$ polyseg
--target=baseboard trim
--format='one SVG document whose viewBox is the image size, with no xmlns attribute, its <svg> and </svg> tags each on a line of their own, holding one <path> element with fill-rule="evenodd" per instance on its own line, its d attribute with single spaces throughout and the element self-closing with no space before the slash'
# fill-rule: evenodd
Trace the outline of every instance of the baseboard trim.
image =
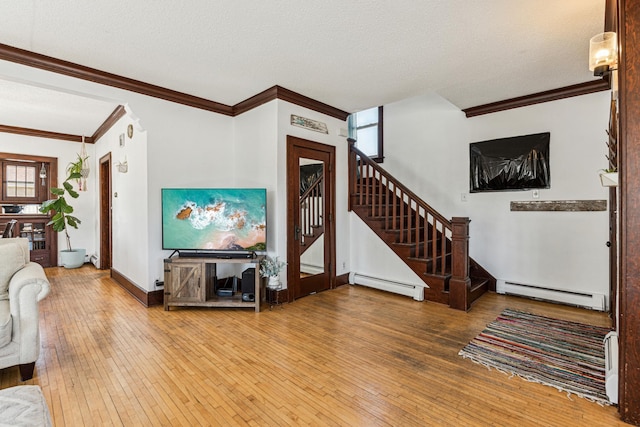
<svg viewBox="0 0 640 427">
<path fill-rule="evenodd" d="M 162 290 L 151 291 L 149 292 L 140 288 L 125 276 L 111 267 L 111 278 L 130 294 L 139 302 L 146 307 L 163 304 L 163 298 L 164 294 Z"/>
<path fill-rule="evenodd" d="M 349 284 L 349 273 L 347 273 L 340 275 L 336 276 L 335 285 L 336 287 L 344 285 Z"/>
</svg>

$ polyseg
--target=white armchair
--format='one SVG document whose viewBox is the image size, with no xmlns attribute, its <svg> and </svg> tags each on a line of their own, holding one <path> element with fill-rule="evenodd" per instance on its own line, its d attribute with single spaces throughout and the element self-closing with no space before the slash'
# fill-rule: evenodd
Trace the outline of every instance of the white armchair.
<svg viewBox="0 0 640 427">
<path fill-rule="evenodd" d="M 21 378 L 24 381 L 32 378 L 35 365 L 40 349 L 39 320 L 38 302 L 49 294 L 50 286 L 43 269 L 40 265 L 29 260 L 28 239 L 14 238 L 12 239 L 0 239 L 0 297 L 0 369 L 12 366 L 19 365 Z"/>
</svg>

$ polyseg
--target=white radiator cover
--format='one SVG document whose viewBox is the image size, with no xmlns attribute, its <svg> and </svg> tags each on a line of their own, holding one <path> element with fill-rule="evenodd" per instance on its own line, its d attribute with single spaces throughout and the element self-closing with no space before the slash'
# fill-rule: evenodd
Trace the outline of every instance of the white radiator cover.
<svg viewBox="0 0 640 427">
<path fill-rule="evenodd" d="M 528 297 L 546 301 L 556 302 L 601 311 L 607 310 L 606 298 L 604 294 L 583 292 L 554 288 L 550 288 L 538 285 L 526 284 L 510 281 L 502 279 L 498 279 L 496 285 L 496 292 L 500 294 L 512 295 Z"/>
<path fill-rule="evenodd" d="M 607 334 L 604 339 L 605 355 L 605 387 L 607 396 L 612 403 L 617 404 L 618 402 L 618 335 L 616 331 L 612 331 Z"/>
<path fill-rule="evenodd" d="M 385 291 L 407 296 L 411 297 L 417 301 L 424 301 L 424 289 L 426 286 L 415 285 L 413 284 L 394 281 L 360 274 L 352 271 L 349 275 L 349 283 L 354 284 L 361 285 Z"/>
</svg>

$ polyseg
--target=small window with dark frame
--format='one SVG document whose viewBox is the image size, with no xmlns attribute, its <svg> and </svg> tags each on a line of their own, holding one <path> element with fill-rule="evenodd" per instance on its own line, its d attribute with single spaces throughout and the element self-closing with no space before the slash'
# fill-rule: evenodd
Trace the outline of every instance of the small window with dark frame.
<svg viewBox="0 0 640 427">
<path fill-rule="evenodd" d="M 356 147 L 368 156 L 373 160 L 379 163 L 383 163 L 383 107 L 379 106 L 349 115 L 349 133 L 350 137 L 356 140 Z"/>
<path fill-rule="evenodd" d="M 3 167 L 3 200 L 7 200 L 25 201 L 38 200 L 39 196 L 38 173 L 37 166 L 30 163 L 14 162 L 6 161 L 2 163 Z"/>
</svg>

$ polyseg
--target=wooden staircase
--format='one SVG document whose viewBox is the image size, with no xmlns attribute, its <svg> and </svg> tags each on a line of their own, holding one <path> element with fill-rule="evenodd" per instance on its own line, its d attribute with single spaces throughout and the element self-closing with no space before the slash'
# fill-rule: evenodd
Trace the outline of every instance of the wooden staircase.
<svg viewBox="0 0 640 427">
<path fill-rule="evenodd" d="M 446 304 L 455 309 L 467 311 L 473 302 L 488 290 L 495 291 L 495 279 L 468 256 L 469 218 L 457 217 L 448 220 L 408 189 L 376 163 L 355 147 L 355 141 L 349 139 L 349 209 L 359 216 L 428 286 L 424 291 L 425 300 Z"/>
<path fill-rule="evenodd" d="M 323 175 L 320 175 L 300 197 L 300 230 L 301 236 L 299 240 L 300 244 L 300 256 L 319 238 L 324 234 L 324 223 L 322 215 L 324 201 L 322 196 L 323 180 Z"/>
</svg>

